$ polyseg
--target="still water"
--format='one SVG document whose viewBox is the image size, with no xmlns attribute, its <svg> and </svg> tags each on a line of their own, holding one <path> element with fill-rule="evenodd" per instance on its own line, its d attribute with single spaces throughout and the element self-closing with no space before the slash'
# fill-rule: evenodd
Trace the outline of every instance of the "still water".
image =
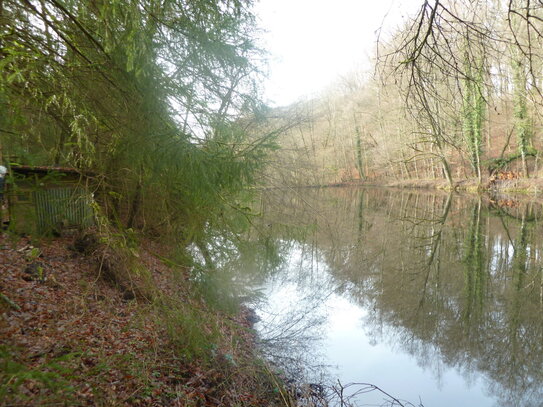
<svg viewBox="0 0 543 407">
<path fill-rule="evenodd" d="M 252 288 L 261 295 L 253 304 L 261 320 L 256 324 L 267 356 L 288 374 L 313 382 L 372 383 L 399 399 L 427 407 L 466 406 L 543 406 L 543 212 L 540 204 L 526 199 L 479 197 L 387 189 L 331 188 L 322 190 L 268 191 L 262 193 L 260 205 L 261 221 L 256 224 L 253 239 L 263 249 L 240 260 L 238 267 L 261 278 L 252 281 Z M 376 391 L 358 395 L 354 400 L 359 405 L 383 405 L 388 398 Z"/>
</svg>

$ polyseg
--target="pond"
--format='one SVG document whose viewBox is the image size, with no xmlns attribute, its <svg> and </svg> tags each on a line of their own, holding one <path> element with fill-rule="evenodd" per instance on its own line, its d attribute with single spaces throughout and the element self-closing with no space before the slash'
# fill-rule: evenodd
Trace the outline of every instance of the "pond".
<svg viewBox="0 0 543 407">
<path fill-rule="evenodd" d="M 256 326 L 268 358 L 288 376 L 303 377 L 305 381 L 319 383 L 371 383 L 398 399 L 425 406 L 543 406 L 543 286 L 542 282 L 543 212 L 540 204 L 525 198 L 521 199 L 388 189 L 351 187 L 262 192 L 259 211 L 263 214 L 251 239 L 260 243 L 261 251 L 243 256 L 235 266 L 254 276 L 250 286 L 259 293 L 260 300 L 252 303 L 260 319 Z M 390 405 L 390 398 L 378 391 L 364 392 L 349 400 L 357 405 Z M 360 385 L 347 388 L 346 393 L 368 389 Z"/>
</svg>

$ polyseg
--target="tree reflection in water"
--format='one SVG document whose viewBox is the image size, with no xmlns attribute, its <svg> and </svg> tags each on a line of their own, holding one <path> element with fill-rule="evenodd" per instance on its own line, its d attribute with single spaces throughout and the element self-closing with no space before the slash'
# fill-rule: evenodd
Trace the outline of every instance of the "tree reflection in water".
<svg viewBox="0 0 543 407">
<path fill-rule="evenodd" d="M 543 326 L 542 243 L 541 204 L 520 200 L 379 189 L 335 188 L 322 190 L 303 189 L 292 194 L 274 191 L 264 193 L 262 198 L 263 224 L 269 225 L 267 238 L 276 245 L 278 255 L 284 257 L 284 264 L 261 281 L 268 294 L 282 292 L 282 309 L 276 304 L 262 307 L 260 328 L 263 339 L 276 363 L 289 365 L 294 360 L 303 361 L 301 366 L 320 365 L 324 363 L 305 359 L 323 346 L 314 342 L 326 337 L 327 321 L 330 317 L 326 305 L 331 295 L 346 298 L 356 306 L 369 311 L 363 318 L 364 329 L 375 343 L 401 349 L 416 359 L 418 364 L 433 371 L 439 385 L 442 372 L 451 368 L 461 373 L 467 381 L 484 381 L 486 390 L 500 406 L 540 406 L 543 399 Z M 365 381 L 363 377 L 352 377 L 353 381 Z"/>
</svg>

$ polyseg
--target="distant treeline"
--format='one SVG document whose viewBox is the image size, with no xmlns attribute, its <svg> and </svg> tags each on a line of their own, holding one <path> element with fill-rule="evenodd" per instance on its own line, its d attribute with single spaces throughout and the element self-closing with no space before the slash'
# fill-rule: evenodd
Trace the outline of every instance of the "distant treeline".
<svg viewBox="0 0 543 407">
<path fill-rule="evenodd" d="M 491 176 L 538 177 L 540 172 L 542 86 L 543 70 L 543 6 L 522 0 L 507 2 L 435 0 L 422 3 L 417 15 L 388 39 L 381 39 L 377 49 L 375 74 L 369 76 L 357 71 L 343 78 L 319 97 L 290 107 L 288 111 L 304 115 L 308 119 L 279 139 L 284 149 L 276 156 L 276 167 L 269 172 L 276 182 L 286 181 L 307 184 L 324 184 L 362 180 L 374 181 L 442 179 L 452 184 L 461 179 L 472 178 L 483 184 Z"/>
</svg>

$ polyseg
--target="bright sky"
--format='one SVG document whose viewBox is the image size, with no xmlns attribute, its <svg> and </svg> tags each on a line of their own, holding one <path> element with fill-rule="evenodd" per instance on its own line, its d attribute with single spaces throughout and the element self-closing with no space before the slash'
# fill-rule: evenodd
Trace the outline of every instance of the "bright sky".
<svg viewBox="0 0 543 407">
<path fill-rule="evenodd" d="M 264 45 L 270 53 L 270 76 L 265 89 L 265 97 L 271 105 L 285 105 L 322 90 L 341 75 L 357 69 L 365 70 L 370 67 L 369 58 L 374 55 L 378 29 L 384 24 L 383 35 L 399 25 L 403 18 L 414 14 L 422 4 L 423 0 L 260 0 L 256 7 L 256 12 L 260 19 L 261 26 L 266 32 L 264 36 Z"/>
</svg>

